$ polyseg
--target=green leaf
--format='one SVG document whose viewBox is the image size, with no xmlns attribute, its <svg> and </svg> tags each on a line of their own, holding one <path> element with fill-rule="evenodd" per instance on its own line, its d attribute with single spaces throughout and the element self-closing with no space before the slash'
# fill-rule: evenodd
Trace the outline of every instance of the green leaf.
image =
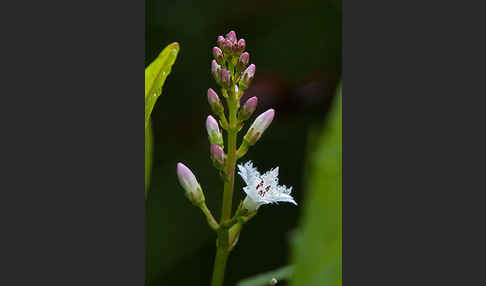
<svg viewBox="0 0 486 286">
<path fill-rule="evenodd" d="M 342 195 L 342 104 L 341 87 L 339 87 L 337 95 L 334 99 L 334 105 L 326 121 L 325 127 L 318 139 L 318 144 L 309 155 L 309 163 L 310 171 L 306 195 L 306 199 L 303 203 L 304 209 L 302 221 L 294 241 L 293 258 L 295 269 L 290 285 L 307 286 L 342 286 L 342 223 L 341 201 Z"/>
<path fill-rule="evenodd" d="M 145 70 L 145 128 L 147 128 L 151 113 L 158 98 L 161 95 L 163 86 L 167 77 L 170 73 L 173 65 L 176 59 L 180 48 L 178 42 L 173 43 L 168 45 L 159 55 Z"/>
<path fill-rule="evenodd" d="M 145 196 L 147 200 L 147 194 L 149 186 L 151 173 L 152 161 L 153 140 L 152 133 L 151 121 L 149 119 L 149 123 L 145 129 Z"/>
<path fill-rule="evenodd" d="M 270 285 L 270 282 L 273 277 L 279 281 L 288 279 L 292 274 L 293 270 L 293 266 L 291 264 L 290 266 L 286 266 L 269 272 L 267 272 L 242 280 L 235 285 L 238 286 L 265 286 Z"/>
<path fill-rule="evenodd" d="M 173 43 L 168 45 L 159 55 L 145 70 L 145 196 L 147 200 L 147 194 L 150 182 L 151 169 L 152 165 L 152 149 L 153 141 L 150 117 L 156 102 L 162 93 L 162 89 L 166 79 L 169 74 L 176 59 L 180 48 L 178 42 Z"/>
</svg>

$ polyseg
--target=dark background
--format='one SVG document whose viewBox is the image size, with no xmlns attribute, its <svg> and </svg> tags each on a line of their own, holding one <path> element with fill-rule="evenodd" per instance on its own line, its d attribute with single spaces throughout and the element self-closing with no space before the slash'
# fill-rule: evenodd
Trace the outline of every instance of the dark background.
<svg viewBox="0 0 486 286">
<path fill-rule="evenodd" d="M 215 248 L 215 235 L 208 227 L 200 211 L 188 202 L 178 184 L 175 171 L 176 163 L 182 161 L 195 173 L 205 192 L 207 204 L 219 220 L 222 191 L 222 184 L 209 159 L 209 145 L 204 124 L 206 116 L 210 114 L 206 93 L 208 87 L 217 88 L 210 73 L 211 51 L 218 35 L 224 35 L 234 29 L 238 37 L 246 40 L 251 63 L 255 64 L 257 69 L 255 80 L 243 99 L 258 95 L 259 106 L 249 123 L 260 113 L 269 108 L 277 110 L 274 122 L 261 139 L 240 162 L 252 159 L 261 172 L 279 165 L 281 184 L 293 186 L 293 195 L 298 203 L 305 197 L 306 159 L 310 155 L 314 127 L 320 131 L 341 74 L 341 9 L 338 1 L 245 1 L 185 1 L 146 1 L 146 26 L 145 67 L 149 64 L 165 46 L 172 42 L 180 42 L 181 49 L 152 115 L 154 134 L 154 164 L 147 206 L 147 232 L 146 257 L 147 281 L 149 285 L 207 285 L 211 277 Z M 299 222 L 300 208 L 289 204 L 261 207 L 257 217 L 245 226 L 238 244 L 230 256 L 225 281 L 229 286 L 244 278 L 285 265 L 289 262 L 289 242 L 293 230 Z M 237 176 L 234 200 L 235 206 L 243 197 L 242 180 Z"/>
</svg>

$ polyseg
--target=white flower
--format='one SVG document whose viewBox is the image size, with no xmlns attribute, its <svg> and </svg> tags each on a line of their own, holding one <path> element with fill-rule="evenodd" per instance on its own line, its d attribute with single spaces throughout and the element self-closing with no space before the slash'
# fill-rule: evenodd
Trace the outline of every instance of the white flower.
<svg viewBox="0 0 486 286">
<path fill-rule="evenodd" d="M 269 171 L 262 175 L 258 171 L 253 165 L 251 161 L 249 161 L 243 165 L 238 165 L 239 172 L 238 173 L 243 179 L 247 185 L 243 189 L 247 195 L 243 203 L 244 206 L 250 213 L 256 211 L 261 205 L 265 204 L 281 202 L 289 202 L 298 205 L 296 203 L 290 194 L 293 187 L 288 188 L 284 185 L 282 186 L 278 185 L 278 167 Z"/>
</svg>

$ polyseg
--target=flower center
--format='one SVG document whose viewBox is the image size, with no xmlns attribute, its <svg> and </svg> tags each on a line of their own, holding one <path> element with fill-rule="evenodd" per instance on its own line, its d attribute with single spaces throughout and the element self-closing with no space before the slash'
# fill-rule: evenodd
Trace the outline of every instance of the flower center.
<svg viewBox="0 0 486 286">
<path fill-rule="evenodd" d="M 258 195 L 261 197 L 264 197 L 266 193 L 270 190 L 270 186 L 265 186 L 267 187 L 263 188 L 264 183 L 263 178 L 260 183 L 256 186 L 256 190 L 258 191 Z M 259 189 L 260 187 L 260 191 Z"/>
</svg>

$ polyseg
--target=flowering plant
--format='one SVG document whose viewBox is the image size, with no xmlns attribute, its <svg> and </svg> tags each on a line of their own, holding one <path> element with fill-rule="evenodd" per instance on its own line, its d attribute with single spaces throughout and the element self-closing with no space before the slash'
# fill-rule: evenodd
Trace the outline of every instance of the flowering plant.
<svg viewBox="0 0 486 286">
<path fill-rule="evenodd" d="M 209 88 L 207 94 L 209 104 L 214 115 L 219 118 L 219 123 L 213 116 L 209 115 L 206 121 L 206 127 L 210 144 L 210 157 L 214 166 L 219 172 L 224 185 L 222 209 L 219 223 L 213 216 L 206 204 L 203 190 L 192 171 L 182 163 L 177 163 L 177 173 L 179 181 L 188 199 L 203 212 L 209 225 L 217 234 L 217 248 L 212 281 L 212 286 L 223 286 L 224 274 L 229 253 L 237 243 L 243 225 L 256 215 L 259 207 L 265 204 L 281 202 L 288 202 L 297 204 L 290 194 L 292 189 L 285 186 L 278 185 L 278 167 L 261 175 L 251 161 L 238 166 L 239 174 L 247 185 L 243 189 L 247 196 L 239 205 L 233 216 L 231 216 L 236 164 L 261 137 L 274 118 L 275 111 L 270 109 L 258 116 L 249 128 L 239 147 L 237 149 L 237 135 L 242 130 L 245 121 L 249 119 L 256 109 L 258 99 L 254 97 L 250 98 L 240 108 L 240 101 L 245 92 L 250 86 L 255 74 L 256 69 L 254 64 L 249 64 L 249 53 L 245 52 L 246 44 L 244 39 L 238 40 L 235 32 L 231 31 L 224 37 L 220 35 L 217 39 L 217 46 L 212 49 L 214 59 L 211 64 L 211 72 L 216 82 L 221 88 L 221 94 L 226 101 L 227 109 L 227 117 L 219 96 L 213 89 Z M 227 146 L 225 146 L 220 126 L 227 135 Z"/>
</svg>

